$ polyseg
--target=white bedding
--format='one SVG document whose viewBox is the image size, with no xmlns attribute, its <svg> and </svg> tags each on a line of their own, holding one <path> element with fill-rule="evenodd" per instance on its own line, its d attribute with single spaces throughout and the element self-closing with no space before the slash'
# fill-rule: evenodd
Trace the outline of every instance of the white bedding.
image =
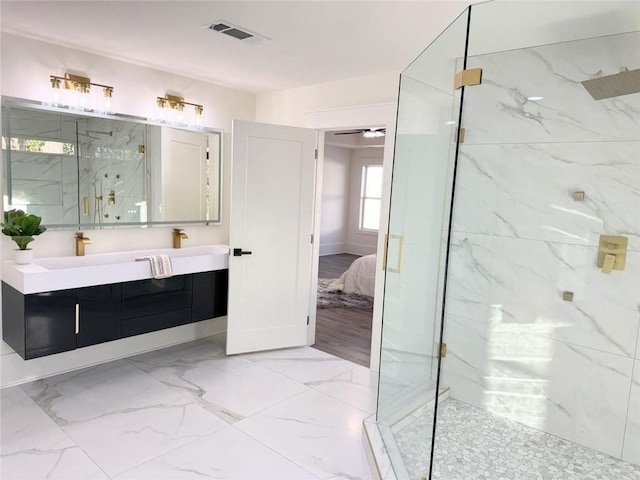
<svg viewBox="0 0 640 480">
<path fill-rule="evenodd" d="M 347 271 L 342 274 L 339 278 L 329 285 L 328 291 L 336 291 L 340 290 L 349 293 L 356 293 L 373 297 L 374 293 L 376 254 L 372 254 L 361 257 L 355 260 L 351 265 Z"/>
</svg>

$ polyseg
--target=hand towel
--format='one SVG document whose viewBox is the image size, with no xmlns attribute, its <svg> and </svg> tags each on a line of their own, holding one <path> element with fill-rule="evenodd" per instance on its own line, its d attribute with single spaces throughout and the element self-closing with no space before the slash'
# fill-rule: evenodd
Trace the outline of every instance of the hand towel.
<svg viewBox="0 0 640 480">
<path fill-rule="evenodd" d="M 139 261 L 143 261 L 147 260 L 150 264 L 151 272 L 153 278 L 158 279 L 167 278 L 172 276 L 172 267 L 170 257 L 161 253 L 160 255 L 151 255 L 147 256 L 139 257 L 134 260 Z"/>
</svg>

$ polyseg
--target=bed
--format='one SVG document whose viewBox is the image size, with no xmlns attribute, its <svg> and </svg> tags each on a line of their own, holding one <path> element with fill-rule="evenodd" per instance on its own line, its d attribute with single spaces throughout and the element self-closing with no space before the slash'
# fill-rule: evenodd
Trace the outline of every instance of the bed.
<svg viewBox="0 0 640 480">
<path fill-rule="evenodd" d="M 337 279 L 328 286 L 327 291 L 342 291 L 346 293 L 354 293 L 374 297 L 374 291 L 375 277 L 376 255 L 374 254 L 358 257 L 345 272 Z"/>
</svg>

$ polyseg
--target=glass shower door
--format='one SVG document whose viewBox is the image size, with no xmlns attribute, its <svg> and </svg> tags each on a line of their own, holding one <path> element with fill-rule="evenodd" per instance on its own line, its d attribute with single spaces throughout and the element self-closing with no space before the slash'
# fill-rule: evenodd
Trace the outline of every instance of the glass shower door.
<svg viewBox="0 0 640 480">
<path fill-rule="evenodd" d="M 396 436 L 412 413 L 420 409 L 434 409 L 436 397 L 443 295 L 452 189 L 460 108 L 460 91 L 453 90 L 455 73 L 463 67 L 468 20 L 466 11 L 421 55 L 401 74 L 389 224 L 385 260 L 386 271 L 377 422 L 398 478 L 412 478 L 429 475 L 429 455 L 425 454 L 426 461 L 421 472 L 406 472 L 402 459 L 405 449 L 399 448 Z M 431 436 L 419 439 L 420 448 L 431 450 Z"/>
</svg>

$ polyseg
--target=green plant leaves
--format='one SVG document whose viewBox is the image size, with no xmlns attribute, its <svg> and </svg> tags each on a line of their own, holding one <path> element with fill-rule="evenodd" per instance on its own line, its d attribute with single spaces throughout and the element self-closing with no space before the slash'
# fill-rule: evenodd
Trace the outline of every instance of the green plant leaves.
<svg viewBox="0 0 640 480">
<path fill-rule="evenodd" d="M 4 212 L 4 221 L 2 224 L 2 233 L 10 237 L 18 246 L 22 250 L 26 249 L 28 244 L 34 240 L 33 236 L 38 235 L 46 231 L 46 227 L 40 225 L 41 221 L 41 217 L 31 214 L 26 214 L 21 210 L 14 209 Z"/>
</svg>

